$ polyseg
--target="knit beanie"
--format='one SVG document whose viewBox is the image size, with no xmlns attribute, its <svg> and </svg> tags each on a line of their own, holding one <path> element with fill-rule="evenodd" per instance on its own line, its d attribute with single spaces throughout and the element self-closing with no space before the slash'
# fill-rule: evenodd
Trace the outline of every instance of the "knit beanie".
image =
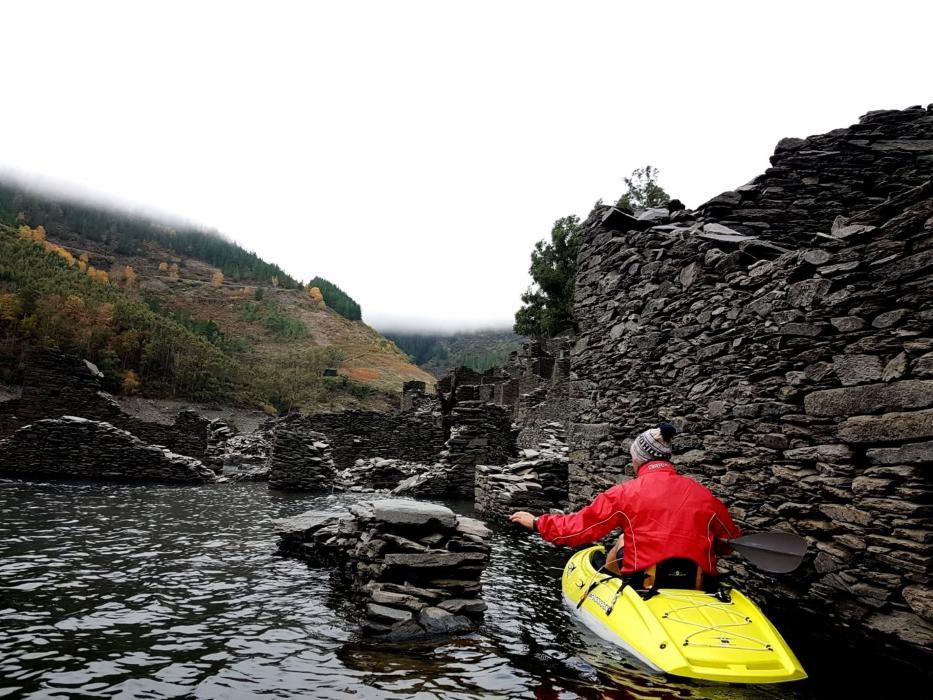
<svg viewBox="0 0 933 700">
<path fill-rule="evenodd" d="M 631 447 L 631 455 L 633 460 L 638 460 L 642 462 L 647 462 L 660 459 L 669 460 L 673 454 L 670 441 L 677 432 L 675 427 L 669 423 L 662 423 L 657 427 L 643 432 L 636 437 Z"/>
</svg>

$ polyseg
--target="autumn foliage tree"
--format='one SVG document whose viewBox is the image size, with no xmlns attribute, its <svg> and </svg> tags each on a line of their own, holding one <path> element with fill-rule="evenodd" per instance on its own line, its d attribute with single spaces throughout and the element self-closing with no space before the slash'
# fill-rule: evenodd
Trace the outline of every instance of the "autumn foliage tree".
<svg viewBox="0 0 933 700">
<path fill-rule="evenodd" d="M 224 281 L 224 274 L 220 271 L 215 271 L 212 276 L 212 287 L 216 288 L 220 288 Z"/>
<path fill-rule="evenodd" d="M 323 295 L 318 287 L 309 287 L 308 292 L 309 296 L 315 304 L 317 306 L 320 308 L 325 308 L 325 303 Z"/>
<path fill-rule="evenodd" d="M 14 292 L 12 293 L 0 293 L 0 320 L 5 321 L 13 321 L 17 320 L 22 312 L 22 304 L 17 294 Z"/>
</svg>

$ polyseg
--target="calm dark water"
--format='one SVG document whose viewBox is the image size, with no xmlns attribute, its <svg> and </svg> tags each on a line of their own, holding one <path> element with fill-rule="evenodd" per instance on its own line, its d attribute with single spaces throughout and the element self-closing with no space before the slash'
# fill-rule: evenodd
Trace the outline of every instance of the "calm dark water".
<svg viewBox="0 0 933 700">
<path fill-rule="evenodd" d="M 489 606 L 484 627 L 476 634 L 440 642 L 385 646 L 358 640 L 351 615 L 326 572 L 275 556 L 274 519 L 311 509 L 340 509 L 344 497 L 313 497 L 270 493 L 264 483 L 191 487 L 10 481 L 0 481 L 0 697 L 247 698 L 251 697 L 366 698 L 837 698 L 839 689 L 812 658 L 800 657 L 813 679 L 789 686 L 740 687 L 677 681 L 644 673 L 577 623 L 560 604 L 559 571 L 567 554 L 504 526 L 496 529 L 493 558 L 485 577 L 485 598 Z"/>
</svg>

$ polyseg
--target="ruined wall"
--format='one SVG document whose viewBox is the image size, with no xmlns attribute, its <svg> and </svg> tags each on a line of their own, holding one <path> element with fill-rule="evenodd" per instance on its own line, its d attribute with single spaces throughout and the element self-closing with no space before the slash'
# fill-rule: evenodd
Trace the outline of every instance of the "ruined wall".
<svg viewBox="0 0 933 700">
<path fill-rule="evenodd" d="M 166 446 L 176 453 L 199 459 L 205 459 L 210 421 L 191 411 L 181 411 L 172 426 L 141 421 L 125 413 L 114 399 L 101 388 L 102 373 L 90 362 L 69 356 L 56 350 L 35 350 L 28 358 L 22 393 L 19 398 L 0 404 L 0 438 L 10 434 L 16 429 L 37 420 L 70 415 L 107 422 L 136 436 L 146 443 Z"/>
<path fill-rule="evenodd" d="M 292 415 L 278 422 L 273 432 L 267 461 L 268 469 L 268 485 L 270 489 L 316 492 L 332 491 L 337 484 L 337 473 L 332 453 L 324 435 L 309 428 L 307 416 Z"/>
<path fill-rule="evenodd" d="M 74 479 L 113 479 L 137 481 L 196 483 L 212 483 L 215 479 L 214 474 L 198 460 L 171 452 L 163 447 L 145 444 L 135 436 L 108 423 L 70 416 L 39 420 L 16 431 L 9 437 L 0 440 L 0 475 L 19 477 L 44 477 Z"/>
<path fill-rule="evenodd" d="M 887 110 L 868 113 L 855 125 L 804 139 L 788 138 L 781 140 L 770 160 L 772 167 L 746 185 L 720 195 L 701 206 L 698 211 L 705 217 L 736 229 L 742 233 L 761 234 L 778 242 L 805 243 L 813 233 L 828 230 L 837 215 L 846 215 L 875 206 L 909 188 L 923 184 L 933 169 L 933 131 L 928 110 L 915 107 L 907 110 Z"/>
<path fill-rule="evenodd" d="M 337 467 L 343 469 L 353 466 L 357 459 L 376 457 L 391 458 L 414 462 L 430 464 L 436 461 L 440 452 L 444 449 L 444 436 L 439 417 L 425 412 L 397 413 L 352 410 L 339 413 L 319 414 L 307 416 L 304 422 L 308 429 L 324 433 L 330 442 Z"/>
<path fill-rule="evenodd" d="M 517 382 L 528 381 L 528 377 L 538 376 L 542 381 L 529 390 L 518 394 L 514 406 L 514 419 L 520 428 L 517 438 L 518 447 L 534 448 L 549 435 L 551 425 L 556 422 L 565 425 L 571 417 L 573 405 L 570 389 L 570 367 L 573 337 L 558 337 L 548 340 L 538 349 L 528 348 L 517 354 L 514 363 L 520 370 L 516 373 L 511 364 L 507 369 L 518 377 Z M 541 352 L 546 355 L 547 359 L 540 357 Z"/>
<path fill-rule="evenodd" d="M 723 498 L 748 532 L 788 528 L 811 539 L 811 555 L 794 577 L 768 578 L 739 564 L 738 571 L 775 610 L 785 603 L 825 621 L 818 629 L 840 642 L 867 638 L 877 651 L 916 664 L 929 664 L 933 647 L 933 596 L 929 584 L 933 546 L 933 304 L 933 183 L 910 189 L 933 175 L 933 111 L 917 109 L 870 115 L 853 128 L 779 145 L 771 171 L 751 185 L 701 208 L 699 222 L 661 223 L 646 230 L 606 230 L 604 209 L 591 214 L 579 258 L 575 306 L 581 329 L 572 360 L 573 393 L 580 406 L 569 432 L 571 497 L 578 505 L 621 478 L 630 437 L 664 418 L 682 431 L 675 441 L 678 465 Z M 709 218 L 735 199 L 725 227 Z"/>
</svg>

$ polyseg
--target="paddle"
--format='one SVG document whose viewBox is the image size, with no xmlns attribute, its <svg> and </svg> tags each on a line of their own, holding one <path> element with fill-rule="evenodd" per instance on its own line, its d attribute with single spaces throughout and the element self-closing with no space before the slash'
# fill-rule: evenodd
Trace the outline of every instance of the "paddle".
<svg viewBox="0 0 933 700">
<path fill-rule="evenodd" d="M 728 545 L 762 570 L 775 573 L 787 573 L 793 571 L 800 565 L 807 550 L 807 543 L 805 539 L 797 535 L 786 533 L 759 533 L 726 540 Z"/>
</svg>

